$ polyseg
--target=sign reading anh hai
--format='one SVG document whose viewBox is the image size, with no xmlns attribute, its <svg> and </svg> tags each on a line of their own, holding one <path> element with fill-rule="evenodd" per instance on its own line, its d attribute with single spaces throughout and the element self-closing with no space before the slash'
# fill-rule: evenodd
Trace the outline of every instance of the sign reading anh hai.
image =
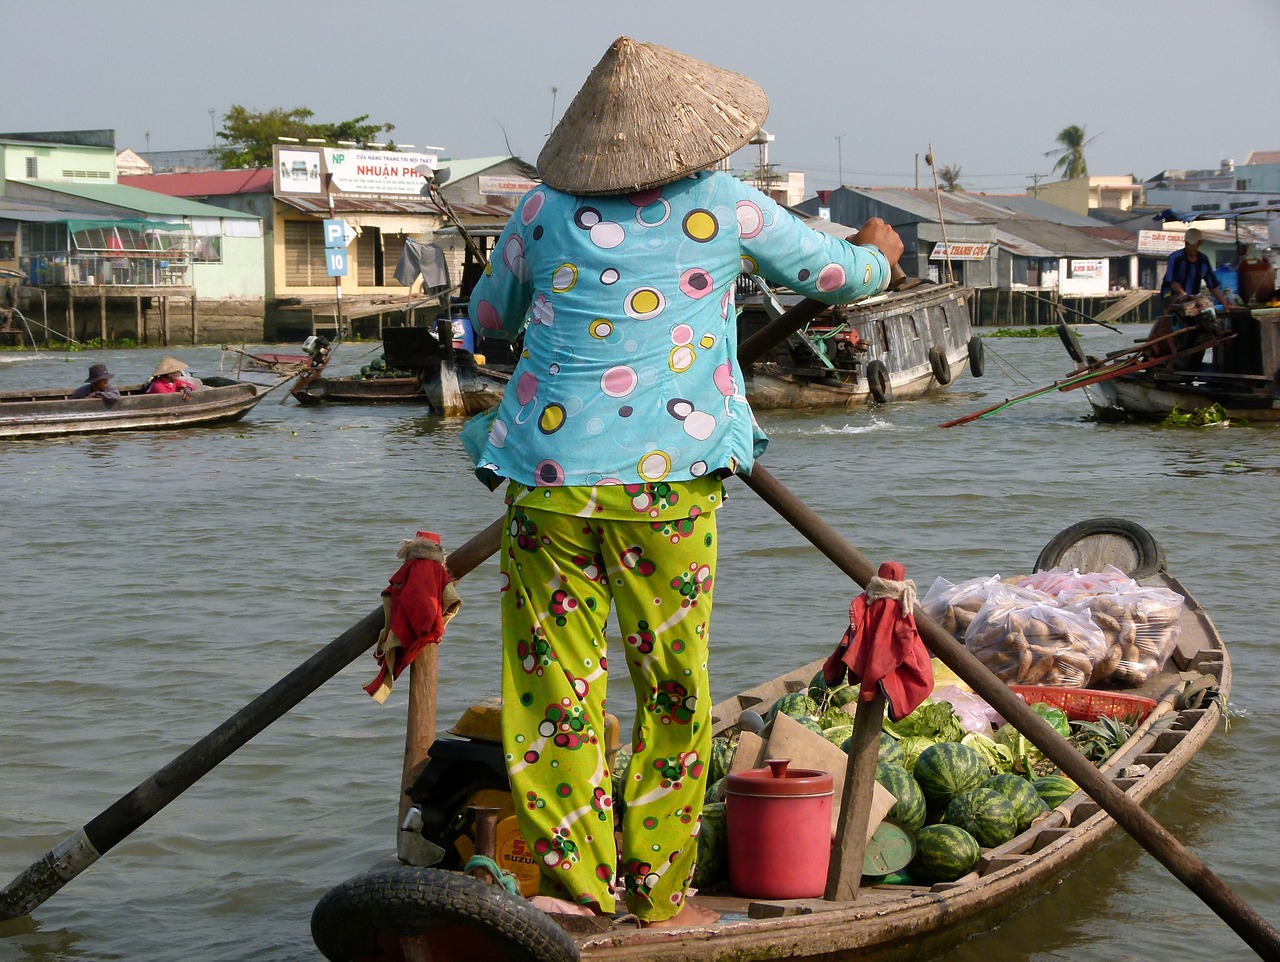
<svg viewBox="0 0 1280 962">
<path fill-rule="evenodd" d="M 415 168 L 423 164 L 435 170 L 439 156 L 435 153 L 381 150 L 366 150 L 355 148 L 324 148 L 326 168 L 332 179 L 333 186 L 348 194 L 401 195 L 419 196 L 425 181 Z"/>
<path fill-rule="evenodd" d="M 983 243 L 954 243 L 946 244 L 937 242 L 930 256 L 930 260 L 983 260 L 987 258 L 991 245 Z"/>
<path fill-rule="evenodd" d="M 1106 269 L 1105 261 L 1101 259 L 1070 259 L 1069 264 L 1069 277 L 1073 279 L 1096 279 L 1104 276 Z"/>
</svg>

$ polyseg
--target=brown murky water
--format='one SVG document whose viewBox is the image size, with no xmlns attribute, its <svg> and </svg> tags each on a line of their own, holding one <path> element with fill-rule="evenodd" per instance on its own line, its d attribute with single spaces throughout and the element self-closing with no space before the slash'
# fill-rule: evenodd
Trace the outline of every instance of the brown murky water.
<svg viewBox="0 0 1280 962">
<path fill-rule="evenodd" d="M 403 409 L 303 408 L 270 397 L 238 424 L 201 430 L 3 443 L 0 463 L 0 885 L 218 725 L 377 605 L 400 539 L 425 526 L 457 546 L 493 520 L 501 506 L 469 473 L 453 424 Z M 1105 515 L 1136 519 L 1163 543 L 1171 569 L 1204 604 L 1228 640 L 1236 671 L 1230 731 L 1220 732 L 1153 811 L 1215 871 L 1272 922 L 1280 921 L 1273 816 L 1280 807 L 1280 701 L 1273 692 L 1280 570 L 1280 432 L 1260 427 L 1186 431 L 1087 423 L 1083 396 L 1053 393 L 960 428 L 939 431 L 936 424 L 1049 383 L 1068 369 L 1057 340 L 989 340 L 985 379 L 963 377 L 942 398 L 890 407 L 761 418 L 773 440 L 765 465 L 874 561 L 896 558 L 924 590 L 933 580 L 1029 570 L 1042 544 L 1070 522 Z M 372 675 L 372 659 L 362 657 L 25 918 L 0 925 L 0 960 L 315 960 L 309 915 L 322 892 L 389 852 L 393 844 L 405 705 L 403 689 L 379 707 L 359 689 Z M 952 951 L 955 962 L 1248 958 L 1243 942 L 1155 861 L 1123 837 L 1105 847 L 1088 866 L 1001 927 Z M 735 483 L 721 525 L 723 546 L 714 630 L 713 680 L 720 697 L 832 651 L 856 590 L 746 488 Z M 442 647 L 441 726 L 453 721 L 469 701 L 496 692 L 496 567 L 491 561 L 461 583 L 465 602 Z M 104 359 L 126 383 L 147 375 L 162 352 L 145 350 L 16 360 L 0 353 L 0 390 L 78 383 L 89 363 Z M 1082 331 L 1091 354 L 1127 345 L 1134 334 Z M 217 349 L 173 349 L 201 374 L 218 370 Z M 345 346 L 341 358 L 352 369 L 368 347 Z"/>
</svg>

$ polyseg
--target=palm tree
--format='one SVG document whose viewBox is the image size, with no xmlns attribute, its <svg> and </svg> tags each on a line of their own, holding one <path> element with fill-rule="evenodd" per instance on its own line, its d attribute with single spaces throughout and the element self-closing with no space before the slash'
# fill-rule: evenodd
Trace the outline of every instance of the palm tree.
<svg viewBox="0 0 1280 962">
<path fill-rule="evenodd" d="M 1060 145 L 1057 149 L 1046 152 L 1045 157 L 1058 156 L 1052 171 L 1063 170 L 1062 179 L 1067 180 L 1089 176 L 1083 149 L 1097 137 L 1086 139 L 1086 132 L 1084 127 L 1073 125 L 1065 128 L 1057 135 L 1056 142 Z"/>
<path fill-rule="evenodd" d="M 943 185 L 943 190 L 949 192 L 963 192 L 964 189 L 959 182 L 962 170 L 960 166 L 943 165 L 938 168 L 938 175 Z"/>
</svg>

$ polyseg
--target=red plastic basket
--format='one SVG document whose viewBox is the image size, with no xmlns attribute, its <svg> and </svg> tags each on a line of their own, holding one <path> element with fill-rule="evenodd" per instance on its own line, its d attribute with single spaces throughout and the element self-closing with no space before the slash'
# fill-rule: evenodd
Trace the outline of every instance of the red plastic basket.
<svg viewBox="0 0 1280 962">
<path fill-rule="evenodd" d="M 1139 723 L 1157 706 L 1157 702 L 1147 697 L 1098 690 L 1035 686 L 1011 685 L 1010 689 L 1021 696 L 1028 704 L 1042 702 L 1065 711 L 1069 719 L 1092 722 L 1103 716 L 1119 718 L 1129 718 L 1136 716 Z"/>
</svg>

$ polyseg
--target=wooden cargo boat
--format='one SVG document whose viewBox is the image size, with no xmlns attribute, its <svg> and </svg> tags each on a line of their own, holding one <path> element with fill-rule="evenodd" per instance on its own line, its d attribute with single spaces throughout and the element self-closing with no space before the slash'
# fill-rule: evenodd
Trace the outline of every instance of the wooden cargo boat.
<svg viewBox="0 0 1280 962">
<path fill-rule="evenodd" d="M 42 437 L 126 430 L 169 429 L 232 422 L 244 417 L 266 394 L 287 380 L 282 379 L 269 386 L 218 376 L 203 379 L 203 387 L 187 396 L 180 394 L 145 394 L 145 384 L 120 388 L 120 401 L 105 401 L 99 398 L 73 399 L 68 391 L 0 392 L 0 438 Z"/>
<path fill-rule="evenodd" d="M 972 332 L 969 308 L 970 289 L 956 284 L 926 284 L 830 309 L 744 371 L 747 396 L 754 410 L 811 408 L 915 399 L 944 390 L 967 370 L 973 377 L 983 376 L 983 344 Z M 746 297 L 739 318 L 739 337 L 741 342 L 799 298 L 783 295 L 772 298 L 765 296 Z"/>
<path fill-rule="evenodd" d="M 1097 786 L 1074 794 L 1009 842 L 984 851 L 975 870 L 953 882 L 932 885 L 888 884 L 866 877 L 841 899 L 769 900 L 739 898 L 722 891 L 698 892 L 693 901 L 720 914 L 715 924 L 673 928 L 639 928 L 622 920 L 542 915 L 518 897 L 455 871 L 391 864 L 336 886 L 318 903 L 311 926 L 318 945 L 329 959 L 458 958 L 498 931 L 512 958 L 724 962 L 750 960 L 916 959 L 932 957 L 972 932 L 990 928 L 1051 888 L 1117 830 L 1114 800 L 1099 807 Z M 1180 637 L 1168 664 L 1127 695 L 1147 696 L 1154 708 L 1099 770 L 1101 778 L 1137 805 L 1146 804 L 1172 782 L 1219 725 L 1230 693 L 1231 669 L 1225 646 L 1210 618 L 1165 567 L 1162 552 L 1143 528 L 1117 519 L 1098 519 L 1072 526 L 1049 542 L 1034 567 L 1095 570 L 1112 563 L 1144 585 L 1170 589 L 1186 599 L 1179 616 Z M 472 794 L 462 776 L 480 771 L 489 791 L 477 805 L 502 805 L 502 746 L 474 738 L 437 740 L 416 785 L 429 785 L 432 766 L 457 765 L 446 780 L 452 806 L 461 807 Z M 714 734 L 730 735 L 754 722 L 779 694 L 806 689 L 823 662 L 816 661 L 713 706 Z M 857 803 L 842 806 L 839 840 Z M 476 848 L 484 850 L 479 812 L 474 811 Z M 442 820 L 427 808 L 426 825 L 440 827 Z M 927 639 L 931 622 L 916 611 Z M 1139 837 L 1124 813 L 1127 830 Z"/>
<path fill-rule="evenodd" d="M 313 354 L 316 363 L 298 379 L 290 394 L 301 404 L 309 406 L 325 403 L 356 404 L 414 404 L 423 406 L 433 413 L 447 415 L 474 415 L 499 403 L 510 374 L 478 363 L 473 352 L 442 345 L 439 337 L 427 328 L 388 328 L 384 333 L 384 355 L 388 368 L 406 372 L 408 376 L 323 376 L 332 352 L 327 344 Z"/>
<path fill-rule="evenodd" d="M 1260 422 L 1280 422 L 1280 308 L 1235 308 L 1226 313 L 1221 335 L 1194 343 L 1194 328 L 1186 327 L 1187 337 L 1173 337 L 1176 349 L 1154 357 L 1149 350 L 1136 358 L 1130 369 L 1094 383 L 1085 384 L 1082 389 L 1099 420 L 1162 421 L 1175 410 L 1186 414 L 1220 404 L 1228 418 Z M 1086 356 L 1079 343 L 1063 337 L 1074 361 L 1087 365 L 1076 371 L 1086 371 L 1089 364 L 1104 363 Z M 1168 318 L 1158 320 L 1147 340 L 1165 335 L 1169 328 Z"/>
</svg>

